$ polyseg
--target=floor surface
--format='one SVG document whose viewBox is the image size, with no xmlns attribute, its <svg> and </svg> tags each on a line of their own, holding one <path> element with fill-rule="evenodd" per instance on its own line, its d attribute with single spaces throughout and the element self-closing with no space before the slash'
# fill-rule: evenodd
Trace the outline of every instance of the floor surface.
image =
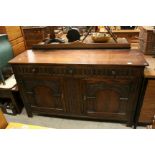
<svg viewBox="0 0 155 155">
<path fill-rule="evenodd" d="M 52 117 L 42 116 L 35 115 L 31 118 L 28 117 L 26 113 L 25 108 L 20 115 L 13 116 L 5 114 L 6 118 L 8 122 L 14 122 L 28 124 L 33 125 L 37 125 L 51 128 L 62 129 L 132 129 L 131 127 L 127 127 L 126 124 L 117 123 L 101 122 L 93 121 L 77 120 L 61 118 Z M 137 127 L 140 128 L 145 128 L 143 127 Z"/>
</svg>

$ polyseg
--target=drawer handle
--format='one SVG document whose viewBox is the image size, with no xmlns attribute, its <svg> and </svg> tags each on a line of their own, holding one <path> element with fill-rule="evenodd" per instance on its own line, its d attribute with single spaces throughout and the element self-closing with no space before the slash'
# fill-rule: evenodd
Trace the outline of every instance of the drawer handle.
<svg viewBox="0 0 155 155">
<path fill-rule="evenodd" d="M 69 74 L 73 74 L 73 69 L 70 69 L 68 70 Z"/>
<path fill-rule="evenodd" d="M 120 98 L 120 100 L 128 101 L 127 100 L 129 99 L 127 98 L 122 98 L 124 97 Z"/>
<path fill-rule="evenodd" d="M 61 94 L 54 94 L 56 95 L 52 95 L 55 97 L 61 97 Z"/>
<path fill-rule="evenodd" d="M 71 70 L 70 68 L 69 73 L 72 74 L 73 72 L 72 68 Z"/>
<path fill-rule="evenodd" d="M 85 96 L 84 95 L 83 100 L 92 99 L 96 99 L 96 97 L 94 96 Z"/>
<path fill-rule="evenodd" d="M 34 69 L 33 67 L 32 72 L 35 73 L 36 71 L 35 67 Z"/>
<path fill-rule="evenodd" d="M 87 98 L 84 94 L 83 99 L 85 102 Z"/>
<path fill-rule="evenodd" d="M 26 92 L 27 94 L 32 95 L 33 95 L 33 92 Z"/>
<path fill-rule="evenodd" d="M 96 97 L 94 96 L 89 96 L 86 98 L 91 99 L 96 99 Z"/>
<path fill-rule="evenodd" d="M 113 70 L 111 73 L 113 74 L 111 75 L 116 75 L 116 71 Z"/>
</svg>

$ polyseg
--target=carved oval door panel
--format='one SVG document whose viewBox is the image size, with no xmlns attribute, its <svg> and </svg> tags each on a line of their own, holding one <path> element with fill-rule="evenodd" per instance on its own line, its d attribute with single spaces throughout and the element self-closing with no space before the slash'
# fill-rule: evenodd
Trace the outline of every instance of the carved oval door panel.
<svg viewBox="0 0 155 155">
<path fill-rule="evenodd" d="M 23 82 L 24 85 L 25 95 L 28 101 L 31 106 L 31 107 L 35 108 L 39 108 L 41 110 L 47 110 L 60 111 L 64 111 L 64 107 L 63 96 L 63 87 L 61 78 L 50 78 L 41 80 L 40 78 L 35 78 L 35 80 L 27 77 Z"/>
<path fill-rule="evenodd" d="M 119 102 L 120 94 L 117 92 L 113 90 L 108 90 L 104 89 L 106 90 L 100 90 L 97 92 L 96 93 L 96 103 L 95 110 L 99 112 L 107 112 L 107 111 L 112 113 L 116 113 L 120 111 L 118 111 L 119 109 Z"/>
<path fill-rule="evenodd" d="M 61 97 L 61 94 L 54 94 L 54 91 L 50 88 L 46 86 L 38 86 L 34 88 L 34 91 L 33 89 L 35 99 L 37 106 L 42 107 L 52 108 L 56 108 L 60 106 L 58 105 L 61 103 L 58 103 L 62 101 L 60 100 L 59 102 L 59 97 Z"/>
<path fill-rule="evenodd" d="M 129 99 L 129 93 L 131 89 L 132 86 L 129 81 L 121 81 L 99 80 L 93 81 L 95 80 L 85 80 L 83 90 L 84 90 L 84 94 L 83 98 L 84 102 L 84 110 L 85 114 L 94 117 L 100 117 L 105 119 L 122 120 L 127 120 L 128 116 L 127 117 L 128 113 L 129 103 L 128 97 Z"/>
</svg>

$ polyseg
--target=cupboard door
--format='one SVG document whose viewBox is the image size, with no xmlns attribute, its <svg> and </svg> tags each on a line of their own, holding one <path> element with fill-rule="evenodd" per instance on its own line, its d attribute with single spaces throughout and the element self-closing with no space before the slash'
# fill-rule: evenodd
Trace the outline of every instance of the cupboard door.
<svg viewBox="0 0 155 155">
<path fill-rule="evenodd" d="M 44 77 L 43 79 L 39 78 L 34 78 L 34 76 L 32 81 L 32 78 L 23 78 L 23 83 L 24 87 L 25 95 L 28 101 L 31 106 L 31 107 L 38 108 L 42 110 L 59 111 L 64 111 L 65 108 L 63 100 L 63 90 L 62 79 L 60 78 L 46 78 Z"/>
<path fill-rule="evenodd" d="M 84 110 L 85 114 L 90 116 L 103 118 L 106 119 L 120 120 L 124 120 L 124 121 L 128 119 L 128 108 L 130 107 L 129 104 L 129 96 L 130 88 L 131 86 L 129 81 L 123 80 L 119 81 L 107 80 L 95 80 L 92 79 L 83 81 L 84 83 L 84 89 L 83 87 L 84 94 L 83 98 L 84 102 Z"/>
</svg>

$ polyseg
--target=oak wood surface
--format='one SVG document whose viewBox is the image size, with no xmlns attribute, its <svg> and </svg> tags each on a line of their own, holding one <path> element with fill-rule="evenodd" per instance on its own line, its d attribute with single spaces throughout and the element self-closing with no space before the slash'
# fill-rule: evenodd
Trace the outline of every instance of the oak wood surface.
<svg viewBox="0 0 155 155">
<path fill-rule="evenodd" d="M 139 29 L 136 29 L 132 30 L 112 30 L 113 33 L 139 33 L 141 31 Z"/>
<path fill-rule="evenodd" d="M 144 71 L 144 74 L 145 78 L 155 78 L 155 58 L 154 57 L 150 55 L 151 56 L 145 55 L 144 57 L 147 62 L 148 62 L 149 66 L 146 67 Z"/>
<path fill-rule="evenodd" d="M 6 27 L 6 31 L 8 35 L 9 40 L 12 41 L 20 37 L 22 37 L 22 32 L 20 26 L 6 26 L 5 29 Z"/>
<path fill-rule="evenodd" d="M 155 112 L 155 100 L 154 96 L 155 96 L 154 94 L 155 90 L 155 80 L 148 80 L 148 84 L 146 90 L 143 103 L 140 115 L 139 122 L 150 123 L 151 123 L 152 120 L 154 116 Z"/>
<path fill-rule="evenodd" d="M 140 30 L 138 29 L 134 29 L 136 30 L 115 30 L 111 31 L 118 37 L 125 38 L 127 39 L 129 43 L 137 43 L 140 41 L 138 39 Z"/>
<path fill-rule="evenodd" d="M 117 43 L 112 39 L 114 38 L 110 38 L 107 42 L 99 43 L 94 43 L 94 42 L 91 37 L 91 35 L 88 36 L 83 42 L 79 41 L 72 42 L 68 42 L 68 38 L 67 40 L 65 33 L 61 38 L 63 38 L 65 41 L 65 43 L 60 43 L 58 44 L 52 43 L 45 45 L 44 42 L 41 42 L 33 45 L 32 49 L 130 49 L 131 47 L 131 45 L 126 38 L 117 38 Z M 82 36 L 80 40 L 83 40 L 84 37 Z"/>
<path fill-rule="evenodd" d="M 14 55 L 15 56 L 23 52 L 23 50 L 24 52 L 26 48 L 25 47 L 25 43 L 23 34 L 22 30 L 20 26 L 0 26 L 0 33 L 4 33 L 8 35 L 8 38 L 12 46 Z"/>
<path fill-rule="evenodd" d="M 149 66 L 146 66 L 144 71 L 144 75 L 148 80 L 148 82 L 145 94 L 143 103 L 139 119 L 139 122 L 143 123 L 147 123 L 147 124 L 151 123 L 155 113 L 155 99 L 154 95 L 155 89 L 155 58 L 153 56 L 149 55 L 144 55 L 145 60 L 148 62 Z"/>
<path fill-rule="evenodd" d="M 14 46 L 22 42 L 24 42 L 24 38 L 22 37 L 20 37 L 12 41 L 11 42 L 12 46 Z M 25 51 L 25 50 L 24 49 L 24 51 Z"/>
<path fill-rule="evenodd" d="M 34 64 L 32 63 L 41 64 L 89 64 L 100 65 L 98 64 L 105 65 L 118 65 L 137 66 L 144 66 L 148 65 L 140 51 L 136 50 L 129 50 L 125 49 L 121 50 L 114 50 L 108 49 L 110 50 L 103 50 L 97 49 L 99 50 L 28 50 L 23 53 L 22 53 L 10 61 L 11 64 L 27 64 L 25 63 Z"/>
<path fill-rule="evenodd" d="M 24 50 L 25 52 L 25 46 L 24 42 L 21 42 L 17 44 L 12 47 L 13 49 L 14 52 L 15 50 L 14 55 L 15 56 L 23 52 Z"/>
<path fill-rule="evenodd" d="M 154 29 L 153 26 L 144 26 L 142 27 L 148 31 L 152 31 Z M 141 27 L 140 26 L 140 28 L 141 28 Z"/>
</svg>

